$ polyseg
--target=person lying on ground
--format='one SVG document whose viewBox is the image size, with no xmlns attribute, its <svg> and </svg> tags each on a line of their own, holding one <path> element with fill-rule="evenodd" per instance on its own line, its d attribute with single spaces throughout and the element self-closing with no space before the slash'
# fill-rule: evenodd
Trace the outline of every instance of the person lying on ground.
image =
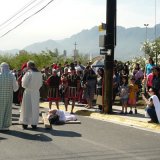
<svg viewBox="0 0 160 160">
<path fill-rule="evenodd" d="M 56 125 L 60 124 L 64 124 L 68 121 L 76 121 L 77 120 L 76 116 L 67 112 L 65 112 L 61 110 L 53 109 L 54 110 L 49 110 L 48 115 L 48 119 L 51 124 L 58 124 Z"/>
</svg>

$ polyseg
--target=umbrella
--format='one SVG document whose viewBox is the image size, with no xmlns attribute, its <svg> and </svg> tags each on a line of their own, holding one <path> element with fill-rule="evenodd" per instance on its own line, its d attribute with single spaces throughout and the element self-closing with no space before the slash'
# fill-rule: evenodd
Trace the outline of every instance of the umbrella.
<svg viewBox="0 0 160 160">
<path fill-rule="evenodd" d="M 104 67 L 104 59 L 100 59 L 102 60 L 96 60 L 92 65 L 92 67 Z"/>
</svg>

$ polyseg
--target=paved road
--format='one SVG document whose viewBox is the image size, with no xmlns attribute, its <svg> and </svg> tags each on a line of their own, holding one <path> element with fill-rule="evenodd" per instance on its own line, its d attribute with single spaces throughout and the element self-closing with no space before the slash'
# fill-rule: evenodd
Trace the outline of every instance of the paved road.
<svg viewBox="0 0 160 160">
<path fill-rule="evenodd" d="M 26 130 L 22 130 L 21 125 L 13 125 L 10 131 L 6 133 L 0 133 L 0 160 L 55 160 L 108 160 L 106 159 L 115 160 L 115 159 L 122 160 L 159 160 L 160 146 L 160 135 L 157 133 L 150 132 L 137 129 L 108 122 L 104 121 L 97 120 L 82 116 L 78 116 L 78 119 L 83 123 L 79 124 L 68 124 L 60 126 L 53 126 L 53 130 L 45 130 L 43 125 L 39 125 L 39 128 L 35 131 L 31 129 Z M 14 113 L 14 121 L 18 120 L 18 113 L 16 109 Z"/>
</svg>

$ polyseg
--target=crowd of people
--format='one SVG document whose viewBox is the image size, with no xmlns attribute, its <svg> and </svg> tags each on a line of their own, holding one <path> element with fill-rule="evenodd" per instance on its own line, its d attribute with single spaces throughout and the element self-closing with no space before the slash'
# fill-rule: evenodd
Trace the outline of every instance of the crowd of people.
<svg viewBox="0 0 160 160">
<path fill-rule="evenodd" d="M 8 64 L 4 62 L 1 64 L 0 81 L 0 85 L 1 89 L 0 92 L 1 96 L 0 97 L 1 106 L 0 110 L 0 130 L 8 130 L 11 124 L 11 114 L 12 98 L 14 103 L 20 105 L 21 112 L 20 113 L 20 122 L 22 125 L 23 129 L 26 129 L 30 124 L 34 130 L 37 127 L 39 115 L 39 100 L 49 102 L 48 107 L 51 111 L 52 107 L 52 103 L 55 102 L 57 111 L 59 108 L 59 102 L 63 102 L 65 107 L 65 111 L 68 111 L 68 104 L 72 104 L 71 105 L 70 113 L 73 114 L 75 105 L 76 102 L 85 104 L 85 108 L 89 109 L 93 108 L 93 102 L 95 95 L 103 97 L 104 85 L 104 71 L 103 67 L 93 68 L 90 63 L 86 66 L 84 66 L 80 63 L 74 62 L 69 64 L 66 62 L 63 67 L 61 64 L 53 63 L 52 65 L 43 68 L 39 71 L 32 60 L 22 65 L 21 70 L 18 71 L 14 70 L 10 71 Z M 136 106 L 140 96 L 140 92 L 144 91 L 144 95 L 142 97 L 147 104 L 147 108 L 146 110 L 151 118 L 151 122 L 159 123 L 158 122 L 159 113 L 155 108 L 154 102 L 152 105 L 148 105 L 152 101 L 153 97 L 149 94 L 150 90 L 154 91 L 154 95 L 157 96 L 159 102 L 160 94 L 160 69 L 156 66 L 151 58 L 149 58 L 149 62 L 146 64 L 145 69 L 141 68 L 140 64 L 136 63 L 133 71 L 129 70 L 129 64 L 123 64 L 119 65 L 115 59 L 113 74 L 113 82 L 112 86 L 113 90 L 112 99 L 113 105 L 117 96 L 118 96 L 121 103 L 122 107 L 120 114 L 137 114 L 137 108 Z M 98 107 L 101 112 L 103 112 L 103 98 L 101 98 L 101 104 L 98 103 Z M 130 109 L 128 112 L 128 107 Z M 146 99 L 151 98 L 148 100 Z"/>
</svg>

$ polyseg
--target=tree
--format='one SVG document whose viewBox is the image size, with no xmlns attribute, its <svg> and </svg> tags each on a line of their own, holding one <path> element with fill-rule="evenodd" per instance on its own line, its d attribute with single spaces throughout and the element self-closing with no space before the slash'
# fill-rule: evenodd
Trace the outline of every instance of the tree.
<svg viewBox="0 0 160 160">
<path fill-rule="evenodd" d="M 23 64 L 29 61 L 29 60 L 33 60 L 36 64 L 39 70 L 43 68 L 43 67 L 47 67 L 54 63 L 61 63 L 63 65 L 65 62 L 66 60 L 69 64 L 74 61 L 72 57 L 65 57 L 64 59 L 64 55 L 59 55 L 52 51 L 48 50 L 46 51 L 40 51 L 42 52 L 37 54 L 35 53 L 30 53 L 26 51 L 20 52 L 20 54 L 12 55 L 13 54 L 8 54 L 0 55 L 0 63 L 5 62 L 6 62 L 10 65 L 11 69 L 20 69 L 22 65 Z M 78 54 L 77 61 L 80 61 L 83 65 L 87 63 L 88 59 L 88 56 L 82 54 Z"/>
<path fill-rule="evenodd" d="M 160 59 L 159 55 L 160 57 L 160 38 L 159 38 L 154 41 L 150 42 L 148 41 L 144 42 L 141 48 L 142 51 L 144 51 L 145 55 L 152 57 L 155 61 L 156 57 L 156 53 L 158 58 L 159 57 Z"/>
</svg>

